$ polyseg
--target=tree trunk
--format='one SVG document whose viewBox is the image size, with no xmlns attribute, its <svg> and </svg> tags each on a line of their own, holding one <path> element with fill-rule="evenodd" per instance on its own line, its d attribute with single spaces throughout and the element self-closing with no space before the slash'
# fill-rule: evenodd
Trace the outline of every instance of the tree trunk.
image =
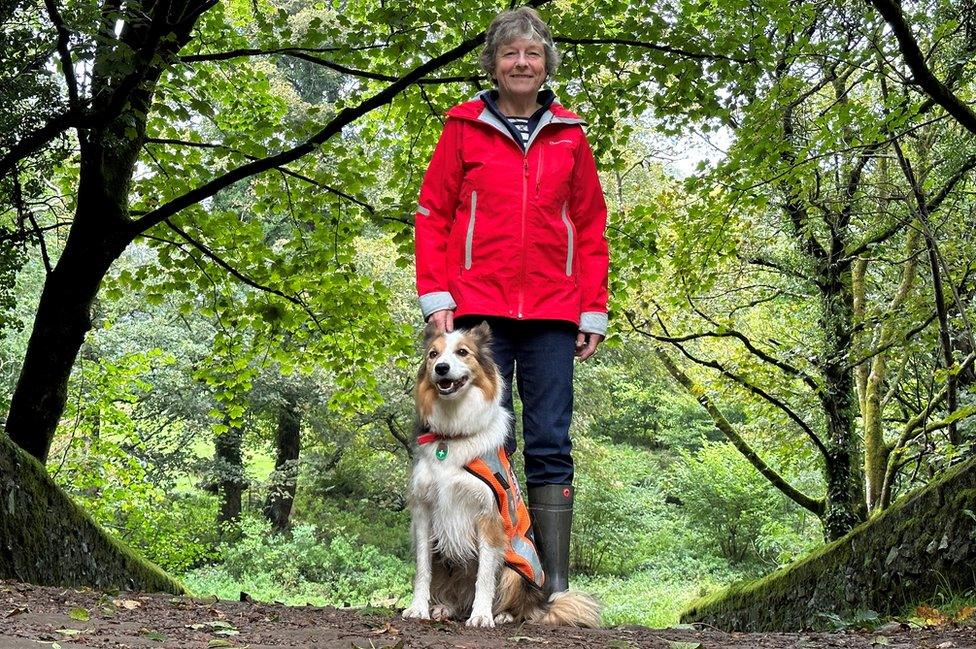
<svg viewBox="0 0 976 649">
<path fill-rule="evenodd" d="M 105 203 L 91 204 L 80 195 L 76 219 L 63 252 L 55 268 L 47 277 L 40 300 L 20 376 L 12 397 L 6 428 L 7 435 L 23 449 L 42 462 L 46 461 L 52 440 L 66 402 L 68 382 L 71 371 L 86 334 L 91 327 L 90 310 L 105 274 L 132 239 L 107 224 L 100 228 L 83 225 L 92 220 L 107 221 L 106 212 L 113 213 L 118 217 L 119 206 Z"/>
<path fill-rule="evenodd" d="M 296 491 L 301 440 L 300 435 L 301 417 L 294 394 L 287 394 L 278 414 L 278 425 L 276 439 L 276 464 L 270 480 L 268 496 L 264 505 L 264 514 L 276 532 L 281 532 L 287 529 Z"/>
<path fill-rule="evenodd" d="M 856 411 L 853 401 L 854 391 L 853 369 L 849 365 L 849 353 L 852 345 L 853 299 L 850 268 L 829 262 L 822 273 L 821 328 L 824 334 L 824 358 L 822 364 L 823 388 L 820 398 L 826 420 L 827 434 L 825 444 L 827 450 L 824 469 L 827 486 L 825 514 L 823 518 L 825 538 L 831 540 L 839 538 L 851 530 L 861 519 L 858 510 L 861 505 L 857 438 L 854 434 Z"/>
<path fill-rule="evenodd" d="M 191 3 L 176 7 L 162 1 L 153 5 L 148 14 L 136 6 L 128 17 L 119 42 L 114 39 L 114 18 L 96 48 L 92 80 L 92 114 L 115 114 L 112 105 L 125 105 L 117 116 L 92 129 L 79 129 L 80 161 L 76 210 L 64 249 L 53 271 L 47 274 L 17 386 L 13 394 L 5 429 L 10 438 L 38 460 L 45 461 L 65 404 L 70 373 L 85 336 L 91 326 L 91 306 L 111 265 L 139 233 L 129 218 L 129 192 L 138 156 L 145 141 L 147 115 L 151 110 L 155 87 L 164 69 L 190 37 L 195 22 L 208 5 Z M 132 69 L 119 68 L 119 57 L 132 64 Z M 129 77 L 139 80 L 128 87 Z M 178 14 L 180 22 L 171 21 Z"/>
<path fill-rule="evenodd" d="M 229 419 L 226 419 L 229 428 L 215 437 L 215 452 L 214 469 L 216 477 L 217 489 L 220 504 L 217 519 L 218 524 L 225 523 L 233 523 L 238 520 L 242 511 L 242 494 L 247 485 L 242 458 L 242 444 L 243 432 L 240 428 L 229 425 Z"/>
</svg>

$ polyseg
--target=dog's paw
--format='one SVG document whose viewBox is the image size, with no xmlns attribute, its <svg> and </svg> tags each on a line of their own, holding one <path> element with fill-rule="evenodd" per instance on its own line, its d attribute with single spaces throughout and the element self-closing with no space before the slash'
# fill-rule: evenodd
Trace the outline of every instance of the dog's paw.
<svg viewBox="0 0 976 649">
<path fill-rule="evenodd" d="M 490 614 L 481 614 L 473 613 L 466 622 L 466 626 L 472 627 L 489 628 L 493 628 L 495 624 L 494 620 Z"/>
<path fill-rule="evenodd" d="M 427 620 L 431 619 L 429 608 L 426 606 L 412 605 L 402 612 L 402 618 L 407 619 L 418 619 Z"/>
<path fill-rule="evenodd" d="M 452 608 L 446 605 L 440 604 L 432 606 L 430 613 L 430 618 L 437 621 L 444 621 L 449 620 L 454 616 L 454 612 Z"/>
<path fill-rule="evenodd" d="M 494 620 L 494 625 L 499 625 L 506 624 L 514 622 L 514 616 L 510 612 L 506 611 L 495 615 Z"/>
</svg>

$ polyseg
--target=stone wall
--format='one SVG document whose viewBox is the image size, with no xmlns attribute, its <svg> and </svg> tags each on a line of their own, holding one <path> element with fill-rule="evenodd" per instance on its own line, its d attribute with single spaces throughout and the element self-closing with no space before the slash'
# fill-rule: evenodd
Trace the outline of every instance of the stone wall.
<svg viewBox="0 0 976 649">
<path fill-rule="evenodd" d="M 90 586 L 95 588 L 183 593 L 182 586 L 155 565 L 142 558 L 123 544 L 111 538 L 75 503 L 54 483 L 40 463 L 24 452 L 0 431 L 0 578 L 13 579 L 40 585 L 77 586 Z"/>
<path fill-rule="evenodd" d="M 859 526 L 846 536 L 759 580 L 737 584 L 691 603 L 681 616 L 682 622 L 704 622 L 727 630 L 750 631 L 794 630 L 828 626 L 822 613 L 832 613 L 844 618 L 870 609 L 884 615 L 897 613 L 909 604 L 930 599 L 938 589 L 960 592 L 976 587 L 976 458 L 954 467 L 925 487 L 897 501 L 892 507 Z"/>
</svg>

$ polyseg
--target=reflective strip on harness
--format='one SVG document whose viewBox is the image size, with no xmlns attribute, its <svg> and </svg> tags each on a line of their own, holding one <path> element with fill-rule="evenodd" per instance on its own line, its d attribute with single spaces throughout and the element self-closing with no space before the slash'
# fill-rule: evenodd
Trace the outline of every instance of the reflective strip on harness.
<svg viewBox="0 0 976 649">
<path fill-rule="evenodd" d="M 497 453 L 491 452 L 468 463 L 464 468 L 491 488 L 496 501 L 508 541 L 505 552 L 505 563 L 527 580 L 540 587 L 544 584 L 545 578 L 536 548 L 527 507 L 522 497 L 504 449 L 499 448 Z"/>
</svg>

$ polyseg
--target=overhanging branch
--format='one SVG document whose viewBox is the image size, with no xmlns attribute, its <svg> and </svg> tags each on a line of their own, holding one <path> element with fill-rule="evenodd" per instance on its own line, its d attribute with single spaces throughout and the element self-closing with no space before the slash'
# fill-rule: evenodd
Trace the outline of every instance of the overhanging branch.
<svg viewBox="0 0 976 649">
<path fill-rule="evenodd" d="M 965 128 L 976 136 L 976 113 L 947 86 L 941 82 L 927 66 L 925 59 L 898 3 L 893 0 L 870 0 L 871 4 L 875 7 L 889 25 L 894 33 L 905 61 L 914 76 L 916 82 L 927 95 L 941 106 Z"/>
<path fill-rule="evenodd" d="M 149 212 L 131 224 L 132 236 L 136 236 L 184 209 L 214 195 L 223 189 L 241 180 L 292 162 L 312 152 L 357 119 L 377 108 L 387 104 L 408 87 L 432 72 L 472 51 L 485 40 L 483 31 L 448 51 L 422 64 L 386 88 L 363 101 L 358 106 L 345 108 L 324 127 L 309 139 L 295 147 L 241 166 L 198 187 Z M 531 0 L 528 5 L 539 6 L 550 0 Z"/>
</svg>

